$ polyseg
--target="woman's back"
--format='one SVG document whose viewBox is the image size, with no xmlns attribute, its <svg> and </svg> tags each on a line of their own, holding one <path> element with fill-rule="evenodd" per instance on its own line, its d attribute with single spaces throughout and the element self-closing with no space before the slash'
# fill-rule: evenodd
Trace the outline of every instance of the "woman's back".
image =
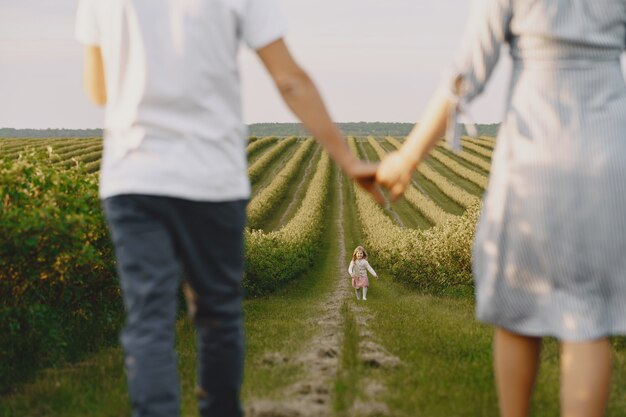
<svg viewBox="0 0 626 417">
<path fill-rule="evenodd" d="M 483 0 L 472 21 L 455 71 L 469 81 L 469 96 L 479 93 L 497 60 L 500 43 L 509 43 L 513 64 L 505 115 L 494 154 L 489 184 L 474 245 L 474 272 L 476 277 L 478 318 L 524 334 L 554 335 L 565 340 L 583 340 L 626 331 L 626 145 L 626 86 L 619 58 L 626 47 L 626 0 Z"/>
<path fill-rule="evenodd" d="M 510 47 L 510 54 L 514 61 L 505 127 L 516 129 L 507 136 L 530 139 L 534 145 L 524 150 L 524 142 L 517 142 L 520 158 L 525 158 L 524 151 L 532 152 L 534 157 L 560 154 L 571 163 L 585 163 L 581 160 L 589 157 L 590 146 L 604 145 L 604 152 L 615 151 L 614 146 L 626 147 L 623 137 L 626 127 L 626 86 L 619 59 L 626 46 L 626 0 L 545 0 L 535 1 L 509 0 L 510 15 L 505 35 Z M 626 148 L 617 151 L 626 152 Z"/>
<path fill-rule="evenodd" d="M 620 0 L 542 0 L 538 1 L 518 0 L 511 0 L 511 19 L 509 25 L 509 30 L 511 37 L 511 52 L 514 58 L 536 60 L 549 59 L 618 59 L 626 46 L 626 1 Z"/>
<path fill-rule="evenodd" d="M 493 155 L 489 183 L 476 233 L 473 254 L 477 318 L 495 326 L 494 361 L 501 416 L 528 415 L 543 336 L 553 336 L 561 341 L 562 364 L 561 409 L 563 415 L 603 415 L 608 395 L 611 368 L 609 335 L 626 335 L 626 163 L 626 89 L 619 59 L 626 45 L 626 0 L 478 0 L 474 6 L 461 51 L 452 67 L 445 88 L 432 99 L 424 118 L 413 128 L 399 152 L 384 158 L 376 178 L 396 196 L 408 186 L 411 171 L 426 155 L 448 123 L 451 143 L 458 146 L 456 115 L 468 101 L 481 92 L 497 62 L 502 44 L 509 43 L 513 66 L 505 115 Z"/>
</svg>

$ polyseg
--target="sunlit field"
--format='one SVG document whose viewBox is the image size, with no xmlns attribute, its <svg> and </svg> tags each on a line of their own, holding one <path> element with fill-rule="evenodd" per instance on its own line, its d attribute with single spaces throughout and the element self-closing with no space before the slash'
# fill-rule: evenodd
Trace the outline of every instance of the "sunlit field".
<svg viewBox="0 0 626 417">
<path fill-rule="evenodd" d="M 496 142 L 493 137 L 463 138 L 461 152 L 453 153 L 442 141 L 413 175 L 410 187 L 399 201 L 380 206 L 339 172 L 319 145 L 311 137 L 250 138 L 247 150 L 253 194 L 248 207 L 245 286 L 246 369 L 242 395 L 247 416 L 379 416 L 470 417 L 498 415 L 491 359 L 492 328 L 474 321 L 471 246 Z M 103 139 L 98 138 L 0 139 L 0 237 L 0 416 L 130 416 L 121 352 L 116 339 L 124 316 L 111 244 L 97 197 L 98 174 Z M 559 415 L 559 344 L 549 338 L 544 343 L 540 373 L 531 415 L 537 417 Z M 195 346 L 192 323 L 186 318 L 182 297 L 177 328 L 182 393 L 182 416 L 195 416 Z M 367 301 L 356 301 L 347 271 L 353 248 L 363 244 L 380 279 L 371 278 Z M 608 417 L 626 417 L 626 339 L 615 337 L 613 379 Z M 349 137 L 350 150 L 363 160 L 376 161 L 402 144 L 403 137 Z"/>
</svg>

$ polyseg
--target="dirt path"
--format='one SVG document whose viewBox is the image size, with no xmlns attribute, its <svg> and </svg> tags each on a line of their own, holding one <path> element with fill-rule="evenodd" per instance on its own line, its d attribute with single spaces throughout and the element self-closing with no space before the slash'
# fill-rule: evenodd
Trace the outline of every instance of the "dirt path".
<svg viewBox="0 0 626 417">
<path fill-rule="evenodd" d="M 289 362 L 301 365 L 305 373 L 302 379 L 286 388 L 279 401 L 259 399 L 249 401 L 246 408 L 246 417 L 328 417 L 334 414 L 333 406 L 334 384 L 340 365 L 344 320 L 341 310 L 344 303 L 350 304 L 358 325 L 360 339 L 359 346 L 359 361 L 369 366 L 378 367 L 393 367 L 398 365 L 398 359 L 391 356 L 378 344 L 373 340 L 373 335 L 367 328 L 368 321 L 372 319 L 365 307 L 354 304 L 351 299 L 353 295 L 347 273 L 344 224 L 344 199 L 341 174 L 337 172 L 338 202 L 338 214 L 336 219 L 338 252 L 336 258 L 336 283 L 334 288 L 322 302 L 322 315 L 313 319 L 318 327 L 318 332 L 302 351 L 297 353 L 293 358 L 286 358 L 275 352 L 268 352 L 262 360 L 274 366 Z M 385 404 L 373 402 L 365 402 L 356 400 L 349 412 L 350 416 L 385 416 L 390 414 Z M 376 381 L 367 381 L 362 390 L 368 397 L 377 398 L 385 389 L 383 385 Z"/>
<path fill-rule="evenodd" d="M 279 367 L 280 363 L 290 362 L 300 364 L 305 371 L 305 375 L 301 380 L 286 388 L 281 401 L 257 400 L 249 401 L 246 410 L 246 417 L 327 417 L 332 415 L 332 391 L 333 383 L 338 367 L 338 361 L 341 343 L 342 319 L 340 312 L 341 303 L 346 297 L 348 290 L 347 279 L 337 279 L 335 287 L 331 293 L 323 300 L 322 316 L 314 318 L 318 327 L 318 332 L 310 342 L 306 344 L 306 349 L 296 354 L 294 358 L 282 358 L 279 354 L 268 352 L 264 361 L 269 362 L 276 361 Z M 338 200 L 340 213 L 337 219 L 339 234 L 339 251 L 337 264 L 343 264 L 345 257 L 344 235 L 342 226 L 343 216 L 343 194 L 340 192 Z M 345 278 L 345 273 L 340 274 L 338 269 L 338 277 Z"/>
</svg>

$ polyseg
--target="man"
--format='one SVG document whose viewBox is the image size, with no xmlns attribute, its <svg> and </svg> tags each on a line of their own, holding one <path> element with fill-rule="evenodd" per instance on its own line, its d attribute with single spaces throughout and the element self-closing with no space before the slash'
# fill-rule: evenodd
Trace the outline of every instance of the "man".
<svg viewBox="0 0 626 417">
<path fill-rule="evenodd" d="M 242 119 L 237 61 L 238 45 L 243 41 L 256 52 L 272 77 L 287 104 L 345 172 L 380 199 L 373 183 L 375 168 L 352 157 L 337 128 L 332 123 L 317 90 L 305 72 L 293 60 L 284 42 L 284 24 L 271 0 L 79 0 L 76 35 L 85 46 L 85 88 L 92 101 L 106 107 L 104 149 L 100 178 L 100 192 L 114 244 L 127 318 L 121 338 L 134 416 L 174 416 L 179 414 L 179 394 L 174 347 L 176 296 L 182 269 L 192 288 L 197 302 L 194 320 L 198 337 L 199 373 L 198 397 L 201 416 L 241 416 L 239 393 L 243 373 L 242 290 L 244 212 L 250 193 L 245 152 L 246 132 Z"/>
</svg>

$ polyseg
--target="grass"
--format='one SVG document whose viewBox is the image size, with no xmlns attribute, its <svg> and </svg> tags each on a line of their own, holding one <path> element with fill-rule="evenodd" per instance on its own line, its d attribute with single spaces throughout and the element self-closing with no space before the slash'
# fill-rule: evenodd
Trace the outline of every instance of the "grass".
<svg viewBox="0 0 626 417">
<path fill-rule="evenodd" d="M 474 318 L 473 299 L 465 297 L 457 298 L 432 296 L 417 293 L 391 280 L 389 276 L 382 274 L 382 279 L 376 282 L 368 294 L 367 308 L 377 317 L 371 326 L 378 338 L 385 347 L 403 361 L 403 366 L 391 371 L 380 372 L 388 392 L 383 400 L 392 410 L 392 415 L 423 416 L 433 417 L 456 416 L 498 416 L 497 401 L 491 360 L 492 327 L 477 322 Z M 558 396 L 559 366 L 558 343 L 553 339 L 545 339 L 542 354 L 542 361 L 533 403 L 532 417 L 559 416 Z M 623 417 L 626 413 L 626 348 L 615 349 L 611 400 L 606 417 Z"/>
<path fill-rule="evenodd" d="M 463 299 L 443 298 L 417 294 L 391 281 L 389 276 L 383 275 L 371 291 L 367 306 L 375 315 L 372 328 L 385 347 L 403 362 L 403 366 L 381 375 L 387 388 L 384 401 L 395 413 L 418 416 L 496 416 L 496 400 L 490 361 L 490 329 L 474 322 L 471 302 Z"/>
<path fill-rule="evenodd" d="M 360 390 L 358 389 L 361 369 L 358 358 L 359 344 L 359 333 L 355 315 L 346 301 L 341 306 L 341 313 L 343 320 L 343 341 L 341 349 L 339 368 L 335 382 L 335 395 L 334 410 L 337 416 L 343 416 L 347 414 L 354 402 Z"/>
<path fill-rule="evenodd" d="M 118 348 L 106 349 L 87 360 L 68 367 L 56 369 L 49 369 L 41 373 L 35 382 L 21 387 L 17 393 L 3 398 L 0 404 L 0 417 L 29 417 L 52 416 L 77 417 L 86 415 L 103 416 L 117 416 L 130 414 L 126 397 L 126 385 L 121 354 Z"/>
<path fill-rule="evenodd" d="M 348 362 L 351 372 L 344 372 L 344 380 L 358 380 L 352 385 L 359 386 L 370 380 L 382 381 L 386 388 L 383 398 L 375 399 L 386 403 L 393 416 L 447 417 L 451 416 L 498 417 L 497 400 L 493 373 L 491 351 L 493 328 L 475 321 L 473 295 L 464 290 L 450 296 L 438 296 L 418 293 L 412 288 L 397 282 L 384 271 L 378 271 L 381 280 L 372 280 L 367 302 L 358 304 L 374 316 L 369 325 L 379 343 L 402 361 L 402 366 L 392 369 L 374 369 Z M 544 342 L 540 372 L 534 397 L 532 417 L 559 416 L 558 392 L 559 388 L 559 352 L 557 340 L 546 338 Z M 613 374 L 611 398 L 606 417 L 622 417 L 626 415 L 626 337 L 614 340 Z M 356 206 L 352 203 L 344 206 L 345 214 L 346 246 L 349 251 L 360 241 L 360 226 L 354 213 Z M 346 186 L 347 202 L 353 202 L 352 187 Z M 365 396 L 358 390 L 351 398 Z M 376 258 L 369 260 L 376 270 Z"/>
</svg>

